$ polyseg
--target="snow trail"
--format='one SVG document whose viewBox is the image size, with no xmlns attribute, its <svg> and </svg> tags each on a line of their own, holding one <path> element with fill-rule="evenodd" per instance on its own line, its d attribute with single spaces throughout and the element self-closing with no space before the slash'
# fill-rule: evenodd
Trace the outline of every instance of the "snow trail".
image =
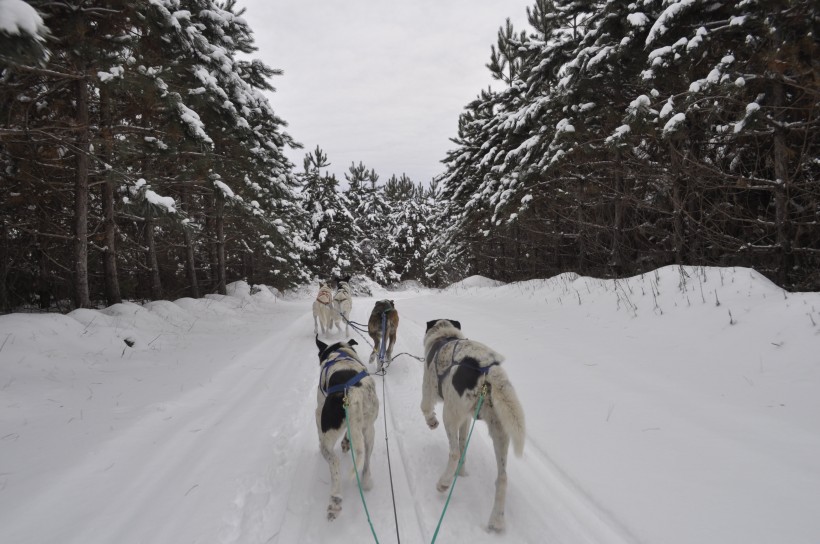
<svg viewBox="0 0 820 544">
<path fill-rule="evenodd" d="M 508 458 L 507 532 L 490 535 L 485 528 L 492 505 L 496 470 L 493 447 L 483 422 L 477 422 L 466 461 L 467 477 L 459 478 L 438 542 L 599 544 L 772 543 L 812 544 L 820 526 L 812 510 L 820 485 L 819 365 L 816 356 L 820 294 L 786 294 L 747 269 L 691 269 L 685 275 L 672 266 L 647 275 L 614 282 L 568 275 L 501 286 L 476 277 L 445 291 L 382 292 L 354 300 L 352 319 L 364 323 L 377 298 L 394 298 L 401 318 L 394 352 L 420 355 L 427 320 L 449 317 L 461 321 L 465 335 L 498 350 L 527 415 L 527 438 L 523 458 Z M 341 457 L 344 502 L 341 516 L 330 524 L 326 519 L 330 472 L 319 452 L 314 416 L 319 369 L 310 306 L 313 298 L 259 300 L 239 295 L 84 310 L 66 316 L 13 314 L 0 319 L 0 542 L 86 544 L 274 544 L 372 541 L 347 454 Z M 401 542 L 425 544 L 431 539 L 447 496 L 434 488 L 448 455 L 444 429 L 429 430 L 419 409 L 423 363 L 400 355 L 376 384 L 381 403 L 372 462 L 374 488 L 365 495 L 380 542 L 396 540 L 385 440 L 386 423 Z M 351 331 L 364 362 L 370 354 L 368 340 Z M 348 340 L 335 330 L 325 341 Z"/>
</svg>

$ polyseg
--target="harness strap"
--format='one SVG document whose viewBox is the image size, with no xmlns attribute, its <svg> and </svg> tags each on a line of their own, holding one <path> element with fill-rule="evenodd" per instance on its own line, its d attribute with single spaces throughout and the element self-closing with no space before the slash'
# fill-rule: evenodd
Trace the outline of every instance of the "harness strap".
<svg viewBox="0 0 820 544">
<path fill-rule="evenodd" d="M 436 359 L 440 350 L 447 344 L 462 340 L 456 337 L 446 337 L 441 339 L 440 339 L 435 343 L 433 345 L 426 355 L 426 360 L 427 364 L 433 363 Z"/>
<path fill-rule="evenodd" d="M 378 353 L 379 367 L 380 369 L 384 364 L 385 355 L 386 349 L 386 319 L 387 313 L 385 310 L 381 315 L 381 331 L 379 351 Z"/>
<path fill-rule="evenodd" d="M 340 301 L 347 300 L 352 298 L 351 293 L 348 288 L 341 287 L 333 296 L 333 300 Z"/>
<path fill-rule="evenodd" d="M 325 361 L 322 365 L 320 376 L 320 381 L 319 388 L 326 397 L 330 394 L 323 384 L 327 383 L 328 376 L 327 374 L 329 369 L 336 363 L 342 360 L 350 360 L 360 364 L 357 360 L 341 351 L 336 351 L 337 357 Z M 354 383 L 351 386 L 361 380 L 361 377 Z"/>
<path fill-rule="evenodd" d="M 359 383 L 363 379 L 370 374 L 365 370 L 363 370 L 346 382 L 347 383 L 334 385 L 324 391 L 325 395 L 329 396 L 336 393 L 343 392 Z"/>
</svg>

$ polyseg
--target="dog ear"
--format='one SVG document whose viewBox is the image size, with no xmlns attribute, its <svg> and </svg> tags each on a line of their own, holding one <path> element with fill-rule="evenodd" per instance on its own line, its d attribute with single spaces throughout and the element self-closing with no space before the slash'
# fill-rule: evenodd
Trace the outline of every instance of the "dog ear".
<svg viewBox="0 0 820 544">
<path fill-rule="evenodd" d="M 436 319 L 438 320 L 432 320 L 427 322 L 426 327 L 426 331 L 428 331 L 440 320 Z"/>
<path fill-rule="evenodd" d="M 355 339 L 351 339 L 348 341 L 348 345 L 353 346 L 358 345 L 358 344 Z"/>
<path fill-rule="evenodd" d="M 327 349 L 328 345 L 320 341 L 317 333 L 315 341 L 320 353 Z"/>
<path fill-rule="evenodd" d="M 453 320 L 451 319 L 447 321 L 451 321 L 449 322 L 453 324 L 453 326 L 459 330 L 461 330 L 461 325 L 459 321 Z"/>
</svg>

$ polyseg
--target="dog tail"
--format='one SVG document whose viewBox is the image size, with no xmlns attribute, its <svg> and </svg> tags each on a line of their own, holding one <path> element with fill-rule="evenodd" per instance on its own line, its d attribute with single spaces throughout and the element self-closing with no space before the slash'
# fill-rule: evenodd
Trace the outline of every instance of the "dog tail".
<svg viewBox="0 0 820 544">
<path fill-rule="evenodd" d="M 505 372 L 500 365 L 495 365 L 490 368 L 487 378 L 491 385 L 491 399 L 493 407 L 501 422 L 502 426 L 510 437 L 515 454 L 520 457 L 523 453 L 525 437 L 525 419 L 524 412 L 516 393 Z"/>
</svg>

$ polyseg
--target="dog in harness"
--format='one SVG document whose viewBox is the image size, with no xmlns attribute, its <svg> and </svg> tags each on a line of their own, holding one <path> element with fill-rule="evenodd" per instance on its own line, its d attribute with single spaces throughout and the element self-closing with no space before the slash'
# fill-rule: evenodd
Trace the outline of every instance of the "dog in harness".
<svg viewBox="0 0 820 544">
<path fill-rule="evenodd" d="M 523 410 L 514 389 L 501 365 L 504 357 L 482 343 L 464 338 L 459 321 L 444 319 L 428 321 L 424 339 L 425 367 L 423 376 L 421 410 L 430 429 L 436 429 L 439 423 L 435 413 L 435 404 L 443 400 L 443 419 L 449 445 L 448 462 L 437 483 L 437 490 L 444 493 L 452 484 L 461 454 L 465 447 L 472 417 L 475 413 L 482 390 L 486 392 L 477 417 L 486 422 L 494 446 L 498 470 L 494 502 L 488 525 L 490 531 L 502 531 L 505 526 L 505 502 L 507 482 L 506 467 L 510 440 L 517 455 L 522 456 L 525 437 L 525 420 Z M 459 476 L 467 476 L 463 464 Z"/>
<path fill-rule="evenodd" d="M 345 322 L 345 335 L 349 337 L 349 321 L 352 308 L 352 289 L 350 285 L 350 276 L 336 280 L 337 290 L 333 298 L 333 318 L 335 326 L 341 331 L 341 323 Z"/>
<path fill-rule="evenodd" d="M 369 358 L 369 364 L 372 364 L 378 360 L 377 372 L 381 371 L 384 363 L 388 364 L 392 358 L 392 354 L 396 339 L 396 335 L 399 322 L 399 316 L 393 300 L 382 300 L 376 302 L 370 316 L 368 323 L 368 332 L 374 343 L 372 352 Z"/>
<path fill-rule="evenodd" d="M 345 398 L 347 406 L 350 434 L 342 439 L 342 452 L 348 452 L 351 446 L 355 454 L 356 464 L 355 470 L 360 474 L 362 488 L 367 491 L 373 487 L 370 469 L 370 459 L 374 443 L 375 423 L 380 408 L 374 380 L 367 372 L 365 366 L 359 359 L 354 349 L 355 340 L 328 345 L 320 341 L 317 335 L 316 344 L 319 351 L 320 373 L 317 395 L 317 406 L 315 415 L 321 454 L 329 464 L 331 480 L 331 491 L 326 517 L 332 521 L 339 515 L 342 505 L 339 459 L 335 451 L 335 444 L 347 433 L 348 423 L 345 418 Z"/>
<path fill-rule="evenodd" d="M 319 325 L 321 327 L 321 331 L 324 336 L 329 330 L 333 323 L 333 315 L 334 311 L 332 305 L 333 294 L 328 282 L 319 282 L 319 291 L 312 305 L 314 321 L 314 335 L 318 334 Z"/>
</svg>

